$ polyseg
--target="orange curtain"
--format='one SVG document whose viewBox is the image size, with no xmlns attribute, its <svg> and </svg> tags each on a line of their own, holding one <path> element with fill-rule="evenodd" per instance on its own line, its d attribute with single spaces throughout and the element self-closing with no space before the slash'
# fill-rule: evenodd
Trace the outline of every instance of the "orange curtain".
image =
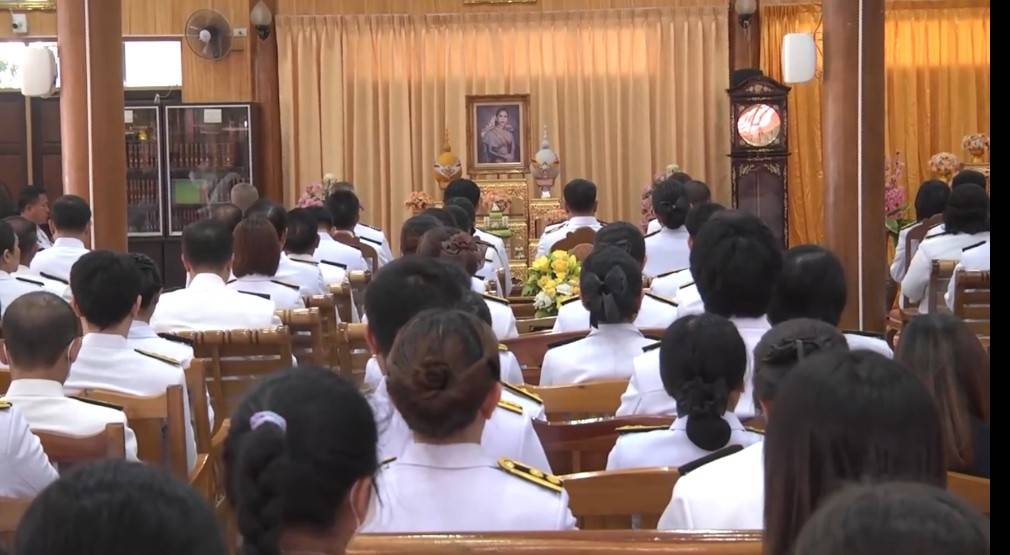
<svg viewBox="0 0 1010 555">
<path fill-rule="evenodd" d="M 728 202 L 728 114 L 725 90 L 728 86 L 728 34 L 726 2 L 716 0 L 689 7 L 502 13 L 497 14 L 277 16 L 279 79 L 286 200 L 292 202 L 306 185 L 328 172 L 356 182 L 371 221 L 396 230 L 408 214 L 403 204 L 411 191 L 438 192 L 430 172 L 447 128 L 455 153 L 466 158 L 466 94 L 530 94 L 531 149 L 535 150 L 544 124 L 563 163 L 559 184 L 579 175 L 595 180 L 600 187 L 601 218 L 639 221 L 640 192 L 656 171 L 673 162 L 710 183 L 718 200 Z"/>
</svg>

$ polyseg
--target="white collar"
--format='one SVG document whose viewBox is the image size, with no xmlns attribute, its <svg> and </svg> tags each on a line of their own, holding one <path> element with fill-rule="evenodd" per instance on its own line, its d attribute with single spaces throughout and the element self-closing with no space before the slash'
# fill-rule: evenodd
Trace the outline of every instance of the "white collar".
<svg viewBox="0 0 1010 555">
<path fill-rule="evenodd" d="M 192 277 L 187 288 L 192 289 L 202 289 L 222 288 L 225 286 L 225 282 L 219 275 L 211 273 L 200 273 Z"/>
<path fill-rule="evenodd" d="M 397 461 L 404 464 L 432 467 L 460 469 L 469 468 L 495 466 L 495 461 L 485 453 L 479 443 L 465 443 L 435 444 L 421 443 L 412 440 L 407 445 Z"/>
<path fill-rule="evenodd" d="M 743 425 L 733 411 L 725 411 L 721 418 L 728 423 L 732 431 L 744 431 L 745 429 Z M 686 430 L 689 417 L 685 416 L 676 418 L 669 430 L 678 431 L 682 431 Z"/>
<path fill-rule="evenodd" d="M 311 262 L 315 263 L 316 261 L 311 254 L 291 254 L 283 253 L 283 255 L 291 260 L 295 260 L 307 262 Z"/>
<path fill-rule="evenodd" d="M 10 397 L 19 397 L 23 396 L 40 397 L 64 397 L 63 384 L 57 381 L 47 379 L 24 378 L 12 380 L 8 388 L 6 395 Z"/>
<path fill-rule="evenodd" d="M 73 248 L 82 250 L 86 250 L 84 243 L 80 239 L 69 237 L 61 237 L 56 239 L 53 243 L 53 248 Z"/>
<path fill-rule="evenodd" d="M 133 320 L 128 334 L 128 339 L 136 339 L 159 338 L 157 334 L 149 324 L 149 323 L 138 320 Z"/>
<path fill-rule="evenodd" d="M 728 319 L 739 329 L 749 329 L 766 330 L 772 328 L 765 314 L 758 317 L 744 317 L 732 316 Z"/>
<path fill-rule="evenodd" d="M 640 337 L 644 337 L 639 329 L 632 323 L 606 324 L 600 323 L 597 328 L 592 328 L 587 336 L 602 335 L 629 334 L 636 335 Z"/>
<path fill-rule="evenodd" d="M 123 350 L 129 350 L 125 337 L 117 334 L 94 332 L 85 334 L 82 340 L 82 350 L 89 348 L 99 348 Z"/>
<path fill-rule="evenodd" d="M 318 235 L 319 235 L 321 241 L 325 241 L 336 242 L 333 238 L 328 232 L 324 231 L 318 231 Z"/>
<path fill-rule="evenodd" d="M 599 223 L 598 219 L 594 216 L 576 216 L 568 219 L 567 223 L 570 225 L 579 226 L 589 226 L 598 225 Z"/>
</svg>

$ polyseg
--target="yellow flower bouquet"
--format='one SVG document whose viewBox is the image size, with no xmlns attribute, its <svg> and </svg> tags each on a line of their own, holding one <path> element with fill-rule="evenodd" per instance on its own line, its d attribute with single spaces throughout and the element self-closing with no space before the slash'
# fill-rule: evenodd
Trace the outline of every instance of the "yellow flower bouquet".
<svg viewBox="0 0 1010 555">
<path fill-rule="evenodd" d="M 556 315 L 561 304 L 568 299 L 579 295 L 579 280 L 581 269 L 581 265 L 577 258 L 565 251 L 557 250 L 546 256 L 542 256 L 534 260 L 529 270 L 527 279 L 522 290 L 522 296 L 534 296 L 535 316 L 539 318 Z"/>
</svg>

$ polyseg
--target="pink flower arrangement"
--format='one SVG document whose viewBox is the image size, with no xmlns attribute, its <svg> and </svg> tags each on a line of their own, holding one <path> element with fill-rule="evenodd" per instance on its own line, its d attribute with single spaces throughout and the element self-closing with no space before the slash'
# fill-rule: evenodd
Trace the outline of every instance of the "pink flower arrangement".
<svg viewBox="0 0 1010 555">
<path fill-rule="evenodd" d="M 962 138 L 962 148 L 967 152 L 977 159 L 981 158 L 990 147 L 990 137 L 985 134 L 969 134 Z"/>
<path fill-rule="evenodd" d="M 949 152 L 942 152 L 933 155 L 929 160 L 928 165 L 930 170 L 936 175 L 948 180 L 960 169 L 961 163 L 957 156 Z"/>
<path fill-rule="evenodd" d="M 412 191 L 404 205 L 416 213 L 424 210 L 433 204 L 432 198 L 425 191 Z"/>
<path fill-rule="evenodd" d="M 901 228 L 912 221 L 905 216 L 908 206 L 906 199 L 906 191 L 902 181 L 905 165 L 900 152 L 896 152 L 894 157 L 886 159 L 885 164 L 884 204 L 885 218 L 885 226 L 892 236 L 896 238 Z"/>
<path fill-rule="evenodd" d="M 338 181 L 332 174 L 326 173 L 320 182 L 315 182 L 308 184 L 297 202 L 297 207 L 323 206 L 328 195 L 332 192 L 335 185 Z"/>
</svg>

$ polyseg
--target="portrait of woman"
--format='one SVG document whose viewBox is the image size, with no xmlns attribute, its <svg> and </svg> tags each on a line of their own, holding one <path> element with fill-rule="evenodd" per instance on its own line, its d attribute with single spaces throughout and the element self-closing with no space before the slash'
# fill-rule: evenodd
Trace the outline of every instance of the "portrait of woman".
<svg viewBox="0 0 1010 555">
<path fill-rule="evenodd" d="M 494 110 L 494 114 L 483 129 L 481 135 L 481 148 L 478 162 L 487 163 L 507 163 L 516 161 L 516 156 L 514 128 L 510 121 L 509 110 L 503 107 Z"/>
<path fill-rule="evenodd" d="M 526 119 L 528 100 L 526 95 L 497 96 L 467 96 L 469 127 L 469 173 L 521 171 L 527 164 L 528 123 Z"/>
</svg>

